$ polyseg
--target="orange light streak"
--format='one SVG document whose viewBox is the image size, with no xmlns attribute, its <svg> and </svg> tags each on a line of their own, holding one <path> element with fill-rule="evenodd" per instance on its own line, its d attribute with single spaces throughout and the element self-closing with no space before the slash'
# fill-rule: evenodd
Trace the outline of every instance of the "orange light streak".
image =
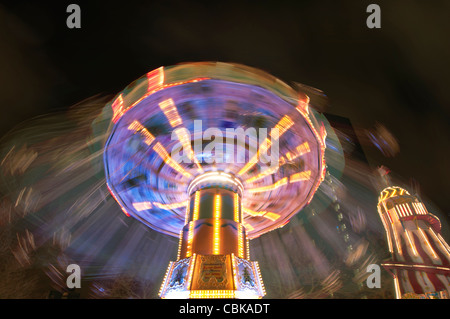
<svg viewBox="0 0 450 319">
<path fill-rule="evenodd" d="M 265 153 L 269 149 L 273 142 L 268 138 L 266 138 L 259 148 L 257 152 L 249 161 L 238 173 L 239 177 L 244 174 L 257 163 L 260 157 L 262 151 Z M 270 135 L 272 139 L 278 139 L 294 124 L 289 116 L 285 115 L 275 126 L 275 131 L 279 133 L 272 136 L 274 130 L 271 130 Z"/>
<path fill-rule="evenodd" d="M 234 221 L 239 223 L 239 196 L 236 192 L 234 195 Z"/>
<path fill-rule="evenodd" d="M 111 106 L 113 111 L 113 116 L 112 120 L 115 124 L 117 122 L 120 117 L 122 117 L 125 112 L 124 107 L 124 103 L 123 98 L 121 93 L 112 104 Z"/>
<path fill-rule="evenodd" d="M 140 132 L 140 134 L 144 137 L 144 141 L 147 145 L 151 145 L 151 144 L 155 139 L 155 138 L 139 121 L 135 120 L 128 126 L 128 129 L 134 131 L 135 133 Z"/>
<path fill-rule="evenodd" d="M 409 234 L 409 231 L 407 230 L 405 230 L 405 233 L 411 248 L 413 252 L 414 257 L 415 256 L 418 256 L 418 253 L 416 249 L 415 245 L 412 240 Z"/>
<path fill-rule="evenodd" d="M 291 183 L 308 180 L 311 178 L 311 171 L 309 170 L 307 171 L 305 171 L 294 174 L 290 176 L 290 183 Z"/>
<path fill-rule="evenodd" d="M 159 88 L 164 84 L 164 80 L 165 76 L 163 67 L 160 67 L 147 73 L 147 81 L 148 83 L 147 92 L 151 92 Z"/>
<path fill-rule="evenodd" d="M 168 99 L 163 101 L 159 103 L 159 105 L 164 114 L 167 118 L 169 122 L 172 127 L 176 127 L 182 124 L 182 120 L 178 113 L 178 112 L 173 100 L 170 98 Z"/>
<path fill-rule="evenodd" d="M 231 299 L 235 298 L 235 291 L 233 290 L 191 290 L 189 294 L 189 298 L 196 299 L 216 299 L 216 298 L 220 299 L 227 298 L 231 298 Z"/>
<path fill-rule="evenodd" d="M 190 136 L 187 130 L 185 129 L 177 129 L 175 132 L 177 136 L 178 139 L 182 145 L 184 150 L 186 150 L 188 158 L 196 164 L 199 172 L 202 173 L 204 172 L 197 158 L 196 157 L 194 152 L 192 148 Z"/>
<path fill-rule="evenodd" d="M 289 178 L 285 177 L 284 178 L 280 180 L 273 184 L 257 188 L 249 189 L 248 188 L 248 192 L 252 193 L 259 192 L 264 192 L 274 190 L 288 183 L 288 179 Z"/>
<path fill-rule="evenodd" d="M 178 202 L 170 204 L 164 204 L 156 202 L 153 202 L 153 205 L 161 209 L 169 210 L 178 208 L 187 206 L 188 204 L 188 200 L 185 201 L 179 202 Z"/>
<path fill-rule="evenodd" d="M 170 157 L 168 153 L 162 145 L 161 145 L 158 141 L 155 146 L 153 148 L 158 155 L 162 158 L 165 163 L 181 174 L 186 177 L 192 177 L 192 175 L 184 170 L 179 164 Z"/>
<path fill-rule="evenodd" d="M 250 183 L 260 179 L 271 174 L 275 173 L 279 168 L 280 167 L 274 166 L 276 167 L 269 168 L 265 170 L 256 176 L 250 178 L 245 181 L 245 183 Z"/>
<path fill-rule="evenodd" d="M 243 245 L 244 247 L 243 240 L 243 232 L 242 225 L 240 222 L 238 225 L 238 253 L 240 258 L 243 258 L 244 252 L 244 250 Z"/>
<path fill-rule="evenodd" d="M 438 257 L 432 247 L 427 237 L 426 236 L 426 235 L 421 228 L 418 228 L 420 233 L 421 233 L 423 239 L 431 252 L 434 259 L 437 259 Z"/>
<path fill-rule="evenodd" d="M 140 211 L 147 210 L 152 208 L 152 203 L 150 202 L 137 202 L 132 204 L 134 208 L 138 211 Z"/>
<path fill-rule="evenodd" d="M 194 206 L 193 217 L 193 221 L 197 220 L 199 215 L 199 211 L 200 197 L 200 191 L 197 191 L 194 196 Z"/>
<path fill-rule="evenodd" d="M 194 224 L 192 220 L 190 223 L 189 221 L 188 239 L 187 247 L 187 251 L 186 256 L 189 257 L 192 255 L 192 244 L 193 240 Z"/>
<path fill-rule="evenodd" d="M 296 147 L 295 151 L 292 154 L 289 152 L 286 153 L 286 156 L 289 161 L 292 161 L 301 156 L 305 154 L 310 152 L 309 142 L 304 142 Z"/>
<path fill-rule="evenodd" d="M 262 211 L 257 212 L 247 208 L 245 208 L 243 209 L 244 213 L 245 213 L 249 215 L 254 216 L 264 217 L 269 219 L 273 221 L 277 220 L 280 216 L 281 217 L 280 215 L 272 212 Z"/>
<path fill-rule="evenodd" d="M 213 216 L 214 220 L 213 241 L 213 253 L 214 255 L 218 255 L 220 251 L 220 232 L 221 202 L 221 195 L 217 194 L 214 198 L 214 211 Z"/>
</svg>

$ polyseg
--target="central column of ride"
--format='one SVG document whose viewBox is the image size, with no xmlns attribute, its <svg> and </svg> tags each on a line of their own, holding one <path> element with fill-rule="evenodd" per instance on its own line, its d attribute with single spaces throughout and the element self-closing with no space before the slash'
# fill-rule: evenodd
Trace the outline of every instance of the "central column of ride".
<svg viewBox="0 0 450 319">
<path fill-rule="evenodd" d="M 248 242 L 245 229 L 242 223 L 242 208 L 241 201 L 243 193 L 243 186 L 239 179 L 230 174 L 223 172 L 208 172 L 196 177 L 189 185 L 188 190 L 190 200 L 186 210 L 185 225 L 180 234 L 180 240 L 177 261 L 170 263 L 160 291 L 160 297 L 165 298 L 261 298 L 265 293 L 257 262 L 249 261 Z"/>
</svg>

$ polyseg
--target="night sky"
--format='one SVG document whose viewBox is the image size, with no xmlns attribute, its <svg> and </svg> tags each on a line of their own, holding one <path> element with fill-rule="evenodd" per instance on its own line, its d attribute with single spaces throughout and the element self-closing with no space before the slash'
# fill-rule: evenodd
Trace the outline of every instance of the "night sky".
<svg viewBox="0 0 450 319">
<path fill-rule="evenodd" d="M 295 81 L 318 88 L 326 93 L 330 103 L 327 112 L 350 118 L 356 128 L 371 128 L 377 123 L 383 124 L 398 140 L 400 151 L 394 158 L 387 158 L 373 146 L 363 145 L 372 165 L 385 165 L 406 180 L 414 179 L 420 185 L 421 193 L 448 215 L 450 211 L 448 197 L 450 174 L 448 163 L 450 144 L 450 13 L 450 1 L 260 1 L 252 3 L 241 1 L 200 2 L 178 1 L 128 1 L 96 3 L 92 1 L 59 1 L 52 4 L 45 1 L 16 1 L 12 4 L 0 4 L 0 136 L 22 121 L 51 111 L 64 109 L 91 96 L 115 94 L 136 79 L 152 69 L 182 62 L 203 60 L 241 63 L 262 69 L 289 83 Z M 81 6 L 81 29 L 68 29 L 66 25 L 66 8 L 72 2 Z M 366 25 L 366 8 L 372 2 L 381 6 L 381 29 L 368 29 Z"/>
</svg>

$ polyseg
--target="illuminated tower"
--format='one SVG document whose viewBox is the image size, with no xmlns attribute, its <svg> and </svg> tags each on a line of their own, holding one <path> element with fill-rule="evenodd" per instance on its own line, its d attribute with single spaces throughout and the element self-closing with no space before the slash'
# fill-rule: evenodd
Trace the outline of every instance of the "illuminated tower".
<svg viewBox="0 0 450 319">
<path fill-rule="evenodd" d="M 412 196 L 403 188 L 394 186 L 386 188 L 382 191 L 378 201 L 378 211 L 386 231 L 389 249 L 392 255 L 392 261 L 382 265 L 393 274 L 396 298 L 448 298 L 450 290 L 450 248 L 440 234 L 441 226 L 439 219 L 428 211 L 424 205 L 416 196 Z"/>
<path fill-rule="evenodd" d="M 197 177 L 191 182 L 188 191 L 190 199 L 187 207 L 186 222 L 180 235 L 180 242 L 177 261 L 170 264 L 160 292 L 161 297 L 167 298 L 259 298 L 266 295 L 259 270 L 258 263 L 249 261 L 249 253 L 246 233 L 242 223 L 242 212 L 241 197 L 243 193 L 243 186 L 238 178 L 223 172 L 208 172 Z"/>
<path fill-rule="evenodd" d="M 153 70 L 127 87 L 111 101 L 98 120 L 110 120 L 108 128 L 109 135 L 104 147 L 104 166 L 108 188 L 127 216 L 131 216 L 157 231 L 179 238 L 178 259 L 170 263 L 161 287 L 160 296 L 164 298 L 262 298 L 265 293 L 257 262 L 250 261 L 248 241 L 270 231 L 283 226 L 296 214 L 311 201 L 325 174 L 325 140 L 327 132 L 319 114 L 309 106 L 309 97 L 263 71 L 240 65 L 210 62 L 182 64 Z"/>
</svg>

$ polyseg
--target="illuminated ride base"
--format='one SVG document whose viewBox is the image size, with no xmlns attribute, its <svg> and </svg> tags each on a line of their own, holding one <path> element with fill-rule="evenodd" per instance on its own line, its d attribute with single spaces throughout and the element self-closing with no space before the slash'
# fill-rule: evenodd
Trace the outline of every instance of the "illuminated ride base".
<svg viewBox="0 0 450 319">
<path fill-rule="evenodd" d="M 106 180 L 110 191 L 126 215 L 133 217 L 155 230 L 179 238 L 178 259 L 169 265 L 159 293 L 162 298 L 261 298 L 266 294 L 257 262 L 250 261 L 248 240 L 284 225 L 310 201 L 325 175 L 325 145 L 326 131 L 324 125 L 316 119 L 317 113 L 309 107 L 309 98 L 271 75 L 256 69 L 234 64 L 205 62 L 184 64 L 159 68 L 134 82 L 112 100 L 101 118 L 111 119 L 108 138 L 104 147 L 104 161 Z M 268 134 L 265 139 L 249 133 L 244 142 L 237 143 L 236 129 L 268 128 Z M 263 152 L 269 153 L 277 146 L 278 156 L 262 163 Z M 223 140 L 217 140 L 213 150 L 207 149 L 218 130 L 223 134 Z M 184 155 L 184 161 L 173 158 L 174 150 Z M 220 148 L 225 155 L 211 160 L 212 155 L 220 154 Z M 242 154 L 249 154 L 244 161 L 237 160 Z M 271 128 L 278 128 L 278 134 L 272 133 Z M 233 129 L 235 133 L 229 133 L 226 129 Z"/>
<path fill-rule="evenodd" d="M 393 275 L 396 297 L 397 299 L 416 298 L 438 298 L 448 299 L 450 294 L 450 248 L 440 234 L 441 226 L 439 219 L 434 215 L 428 212 L 423 203 L 417 197 L 410 195 L 405 189 L 395 186 L 384 188 L 378 200 L 378 211 L 386 231 L 389 249 L 392 255 L 392 261 L 381 264 Z"/>
<path fill-rule="evenodd" d="M 255 298 L 262 297 L 265 293 L 257 262 L 249 261 L 248 243 L 242 221 L 241 197 L 243 192 L 243 187 L 239 180 L 232 176 L 223 172 L 209 172 L 198 176 L 192 181 L 188 190 L 190 197 L 189 206 L 187 207 L 186 224 L 183 228 L 180 238 L 179 254 L 176 262 L 171 262 L 167 271 L 160 293 L 162 297 L 190 298 Z"/>
</svg>

